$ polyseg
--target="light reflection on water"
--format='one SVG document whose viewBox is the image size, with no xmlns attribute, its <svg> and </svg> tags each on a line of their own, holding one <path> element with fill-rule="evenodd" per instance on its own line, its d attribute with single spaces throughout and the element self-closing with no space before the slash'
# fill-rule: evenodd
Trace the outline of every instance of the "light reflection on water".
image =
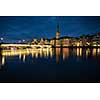
<svg viewBox="0 0 100 100">
<path fill-rule="evenodd" d="M 21 61 L 21 58 L 23 62 L 26 62 L 27 61 L 26 58 L 29 54 L 30 56 L 31 54 L 32 58 L 37 58 L 41 57 L 42 58 L 46 58 L 50 57 L 52 59 L 54 56 L 55 58 L 56 63 L 62 61 L 62 60 L 64 61 L 70 57 L 76 57 L 77 60 L 77 57 L 85 57 L 87 60 L 89 56 L 94 56 L 92 57 L 100 56 L 100 48 L 95 48 L 91 49 L 89 48 L 85 49 L 79 48 L 72 48 L 74 49 L 70 48 L 53 48 L 47 49 L 49 48 L 45 48 L 43 49 L 30 49 L 14 50 L 2 50 L 0 56 L 0 65 L 1 65 L 3 66 L 6 62 L 7 57 L 8 57 L 12 56 L 10 57 L 18 56 Z"/>
<path fill-rule="evenodd" d="M 8 56 L 9 57 L 19 56 L 20 61 L 22 59 L 23 62 L 27 61 L 26 60 L 26 56 L 31 55 L 33 59 L 34 58 L 42 57 L 40 58 L 45 57 L 45 58 L 49 56 L 52 58 L 53 56 L 53 52 L 52 48 L 49 49 L 47 48 L 43 49 L 23 49 L 19 50 L 21 49 L 17 50 L 2 50 L 0 55 L 2 55 L 0 57 L 1 61 L 1 65 L 4 65 L 6 63 L 5 60 Z"/>
<path fill-rule="evenodd" d="M 47 49 L 49 48 L 46 48 L 42 49 L 32 49 L 14 50 L 2 50 L 0 53 L 0 82 L 41 82 L 100 82 L 100 48 L 53 48 Z"/>
</svg>

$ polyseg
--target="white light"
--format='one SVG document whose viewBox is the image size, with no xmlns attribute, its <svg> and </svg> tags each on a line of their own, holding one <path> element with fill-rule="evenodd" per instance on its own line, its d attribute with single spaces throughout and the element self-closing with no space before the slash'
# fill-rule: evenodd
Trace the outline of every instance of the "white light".
<svg viewBox="0 0 100 100">
<path fill-rule="evenodd" d="M 20 40 L 17 42 L 21 43 L 21 40 Z"/>
<path fill-rule="evenodd" d="M 2 41 L 3 39 L 4 38 L 0 38 Z"/>
<path fill-rule="evenodd" d="M 25 40 L 22 41 L 25 42 Z"/>
</svg>

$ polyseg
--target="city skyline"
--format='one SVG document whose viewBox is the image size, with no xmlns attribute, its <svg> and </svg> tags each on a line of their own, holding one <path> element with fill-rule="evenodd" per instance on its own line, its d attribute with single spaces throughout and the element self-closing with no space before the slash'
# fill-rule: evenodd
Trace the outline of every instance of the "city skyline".
<svg viewBox="0 0 100 100">
<path fill-rule="evenodd" d="M 3 16 L 1 17 L 0 18 L 0 37 L 3 37 L 5 42 L 17 42 L 19 40 L 25 39 L 27 41 L 33 40 L 35 38 L 40 39 L 41 37 L 46 38 L 50 38 L 48 39 L 55 37 L 56 29 L 57 24 L 59 23 L 60 27 L 60 30 L 61 36 L 66 36 L 77 37 L 81 35 L 94 34 L 100 32 L 100 17 L 93 16 L 89 17 L 91 16 L 33 16 Z"/>
<path fill-rule="evenodd" d="M 100 17 L 85 17 L 77 16 L 79 17 L 71 16 L 64 16 L 66 17 L 61 16 L 55 17 L 57 16 L 34 16 L 36 17 L 23 16 L 21 17 L 15 16 L 13 17 L 0 17 L 0 34 L 0 47 L 0 82 L 54 82 L 61 82 L 65 83 L 70 82 L 100 82 L 100 28 Z"/>
</svg>

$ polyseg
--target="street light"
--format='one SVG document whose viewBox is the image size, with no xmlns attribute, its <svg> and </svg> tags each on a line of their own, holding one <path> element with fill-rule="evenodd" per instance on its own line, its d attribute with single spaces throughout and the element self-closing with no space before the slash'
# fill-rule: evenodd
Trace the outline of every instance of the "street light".
<svg viewBox="0 0 100 100">
<path fill-rule="evenodd" d="M 4 38 L 1 37 L 0 39 L 2 44 L 4 39 Z"/>
<path fill-rule="evenodd" d="M 21 40 L 24 42 L 25 42 L 25 40 Z"/>
<path fill-rule="evenodd" d="M 0 37 L 1 41 L 5 40 L 1 37 L 1 39 Z"/>
<path fill-rule="evenodd" d="M 19 40 L 18 43 L 21 43 L 21 40 Z"/>
</svg>

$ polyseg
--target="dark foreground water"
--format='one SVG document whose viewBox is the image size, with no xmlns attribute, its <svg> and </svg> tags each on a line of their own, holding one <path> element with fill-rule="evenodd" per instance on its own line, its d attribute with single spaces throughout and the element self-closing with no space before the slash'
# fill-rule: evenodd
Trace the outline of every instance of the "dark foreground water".
<svg viewBox="0 0 100 100">
<path fill-rule="evenodd" d="M 71 49 L 67 48 L 53 48 L 49 49 L 29 49 L 21 50 L 1 51 L 0 54 L 0 82 L 100 82 L 100 48 L 96 49 L 97 48 L 89 49 L 75 48 Z"/>
</svg>

